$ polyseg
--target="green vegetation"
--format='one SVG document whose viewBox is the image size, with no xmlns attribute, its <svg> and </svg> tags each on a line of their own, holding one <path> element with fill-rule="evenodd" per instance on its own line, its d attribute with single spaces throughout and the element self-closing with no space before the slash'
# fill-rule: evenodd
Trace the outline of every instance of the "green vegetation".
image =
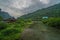
<svg viewBox="0 0 60 40">
<path fill-rule="evenodd" d="M 0 15 L 0 21 L 4 20 L 3 19 Z"/>
<path fill-rule="evenodd" d="M 43 23 L 46 24 L 51 27 L 55 27 L 60 29 L 60 18 L 50 18 L 42 20 Z"/>
<path fill-rule="evenodd" d="M 39 30 L 42 30 L 43 33 L 45 31 L 45 29 L 42 29 L 43 27 L 45 27 L 45 25 L 43 25 L 43 23 L 48 25 L 48 26 L 50 26 L 50 27 L 56 27 L 56 28 L 60 28 L 60 4 L 57 4 L 57 5 L 51 6 L 52 7 L 45 8 L 40 10 L 38 10 L 35 12 L 26 15 L 24 15 L 16 19 L 16 20 L 14 19 L 14 20 L 11 20 L 11 19 L 6 19 L 6 20 L 3 19 L 4 17 L 2 16 L 2 17 L 0 17 L 0 40 L 19 40 L 22 32 L 22 33 L 25 28 L 34 28 L 38 26 L 39 27 Z M 44 17 L 47 16 L 48 18 L 47 19 L 42 19 Z M 0 11 L 0 14 L 5 13 L 5 12 Z M 41 29 L 40 29 L 40 26 L 41 26 Z M 37 28 L 36 29 L 38 30 Z M 41 21 L 43 21 L 41 22 Z M 42 22 L 44 22 L 42 23 Z M 33 26 L 35 26 L 33 27 Z M 3 17 L 3 18 L 2 17 Z M 10 18 L 10 17 L 9 17 Z M 34 23 L 34 24 L 33 24 Z M 32 24 L 32 25 L 31 24 Z M 36 32 L 37 33 L 37 32 Z M 39 32 L 38 32 L 39 33 Z M 39 38 L 40 38 L 40 37 Z"/>
<path fill-rule="evenodd" d="M 21 31 L 22 33 L 24 29 L 29 27 L 32 23 L 33 22 L 29 19 L 23 20 L 25 19 L 18 19 L 14 22 L 8 22 L 2 21 L 4 22 L 0 21 L 0 40 L 16 40 L 20 39 Z"/>
<path fill-rule="evenodd" d="M 60 4 L 57 4 L 50 7 L 41 9 L 40 9 L 32 13 L 22 16 L 20 17 L 27 19 L 28 18 L 29 20 L 29 18 L 36 21 L 41 20 L 41 18 L 45 16 L 52 17 L 60 17 Z"/>
<path fill-rule="evenodd" d="M 25 19 L 29 19 L 29 18 L 34 21 L 41 21 L 42 20 L 45 25 L 46 22 L 47 25 L 59 28 L 60 24 L 60 3 L 55 5 L 54 5 L 50 7 L 41 9 L 29 14 L 22 16 L 21 17 Z M 44 17 L 49 17 L 46 19 L 41 19 Z"/>
</svg>

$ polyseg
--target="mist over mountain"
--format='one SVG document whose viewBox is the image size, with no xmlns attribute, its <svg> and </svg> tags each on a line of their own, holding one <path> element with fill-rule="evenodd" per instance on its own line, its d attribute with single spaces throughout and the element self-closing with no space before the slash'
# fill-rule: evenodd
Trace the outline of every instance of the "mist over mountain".
<svg viewBox="0 0 60 40">
<path fill-rule="evenodd" d="M 25 14 L 36 11 L 36 10 L 50 6 L 56 4 L 60 3 L 60 0 L 0 0 L 0 8 L 4 9 L 2 10 L 8 12 L 9 12 L 10 15 L 16 17 L 18 17 Z"/>
<path fill-rule="evenodd" d="M 34 21 L 40 20 L 39 21 L 44 17 L 52 18 L 50 17 L 54 18 L 52 17 L 59 18 L 60 18 L 60 3 L 58 4 L 56 4 L 52 6 L 46 8 L 40 9 L 36 11 L 26 15 L 24 15 L 18 18 L 30 19 Z"/>
<path fill-rule="evenodd" d="M 7 19 L 13 17 L 11 16 L 10 16 L 8 12 L 5 12 L 0 9 L 0 15 L 3 19 Z"/>
</svg>

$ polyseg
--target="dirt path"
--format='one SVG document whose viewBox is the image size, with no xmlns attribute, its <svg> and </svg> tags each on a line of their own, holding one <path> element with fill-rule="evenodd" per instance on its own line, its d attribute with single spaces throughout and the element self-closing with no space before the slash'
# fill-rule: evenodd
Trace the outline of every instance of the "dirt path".
<svg viewBox="0 0 60 40">
<path fill-rule="evenodd" d="M 21 40 L 60 40 L 59 36 L 60 37 L 59 33 L 58 36 L 55 32 L 57 31 L 55 29 L 51 30 L 53 29 L 49 28 L 46 26 L 41 22 L 33 22 L 35 23 L 31 25 L 31 27 L 23 31 L 23 33 L 21 35 Z"/>
</svg>

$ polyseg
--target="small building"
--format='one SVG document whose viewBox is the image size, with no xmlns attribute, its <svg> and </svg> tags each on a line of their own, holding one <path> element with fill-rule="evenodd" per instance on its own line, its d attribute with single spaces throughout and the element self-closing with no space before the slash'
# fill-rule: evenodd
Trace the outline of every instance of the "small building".
<svg viewBox="0 0 60 40">
<path fill-rule="evenodd" d="M 44 17 L 41 18 L 43 19 L 48 19 L 48 16 L 44 16 Z"/>
</svg>

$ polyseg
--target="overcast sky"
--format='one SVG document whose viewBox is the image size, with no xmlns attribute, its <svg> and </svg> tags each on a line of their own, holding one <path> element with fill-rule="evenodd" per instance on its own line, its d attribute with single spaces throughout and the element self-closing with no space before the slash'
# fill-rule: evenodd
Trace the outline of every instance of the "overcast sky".
<svg viewBox="0 0 60 40">
<path fill-rule="evenodd" d="M 46 7 L 60 2 L 60 0 L 0 0 L 0 8 L 1 8 L 6 11 L 10 13 L 10 15 L 15 16 L 15 17 L 20 16 L 26 13 L 31 12 L 35 10 L 39 10 L 38 9 Z"/>
</svg>

